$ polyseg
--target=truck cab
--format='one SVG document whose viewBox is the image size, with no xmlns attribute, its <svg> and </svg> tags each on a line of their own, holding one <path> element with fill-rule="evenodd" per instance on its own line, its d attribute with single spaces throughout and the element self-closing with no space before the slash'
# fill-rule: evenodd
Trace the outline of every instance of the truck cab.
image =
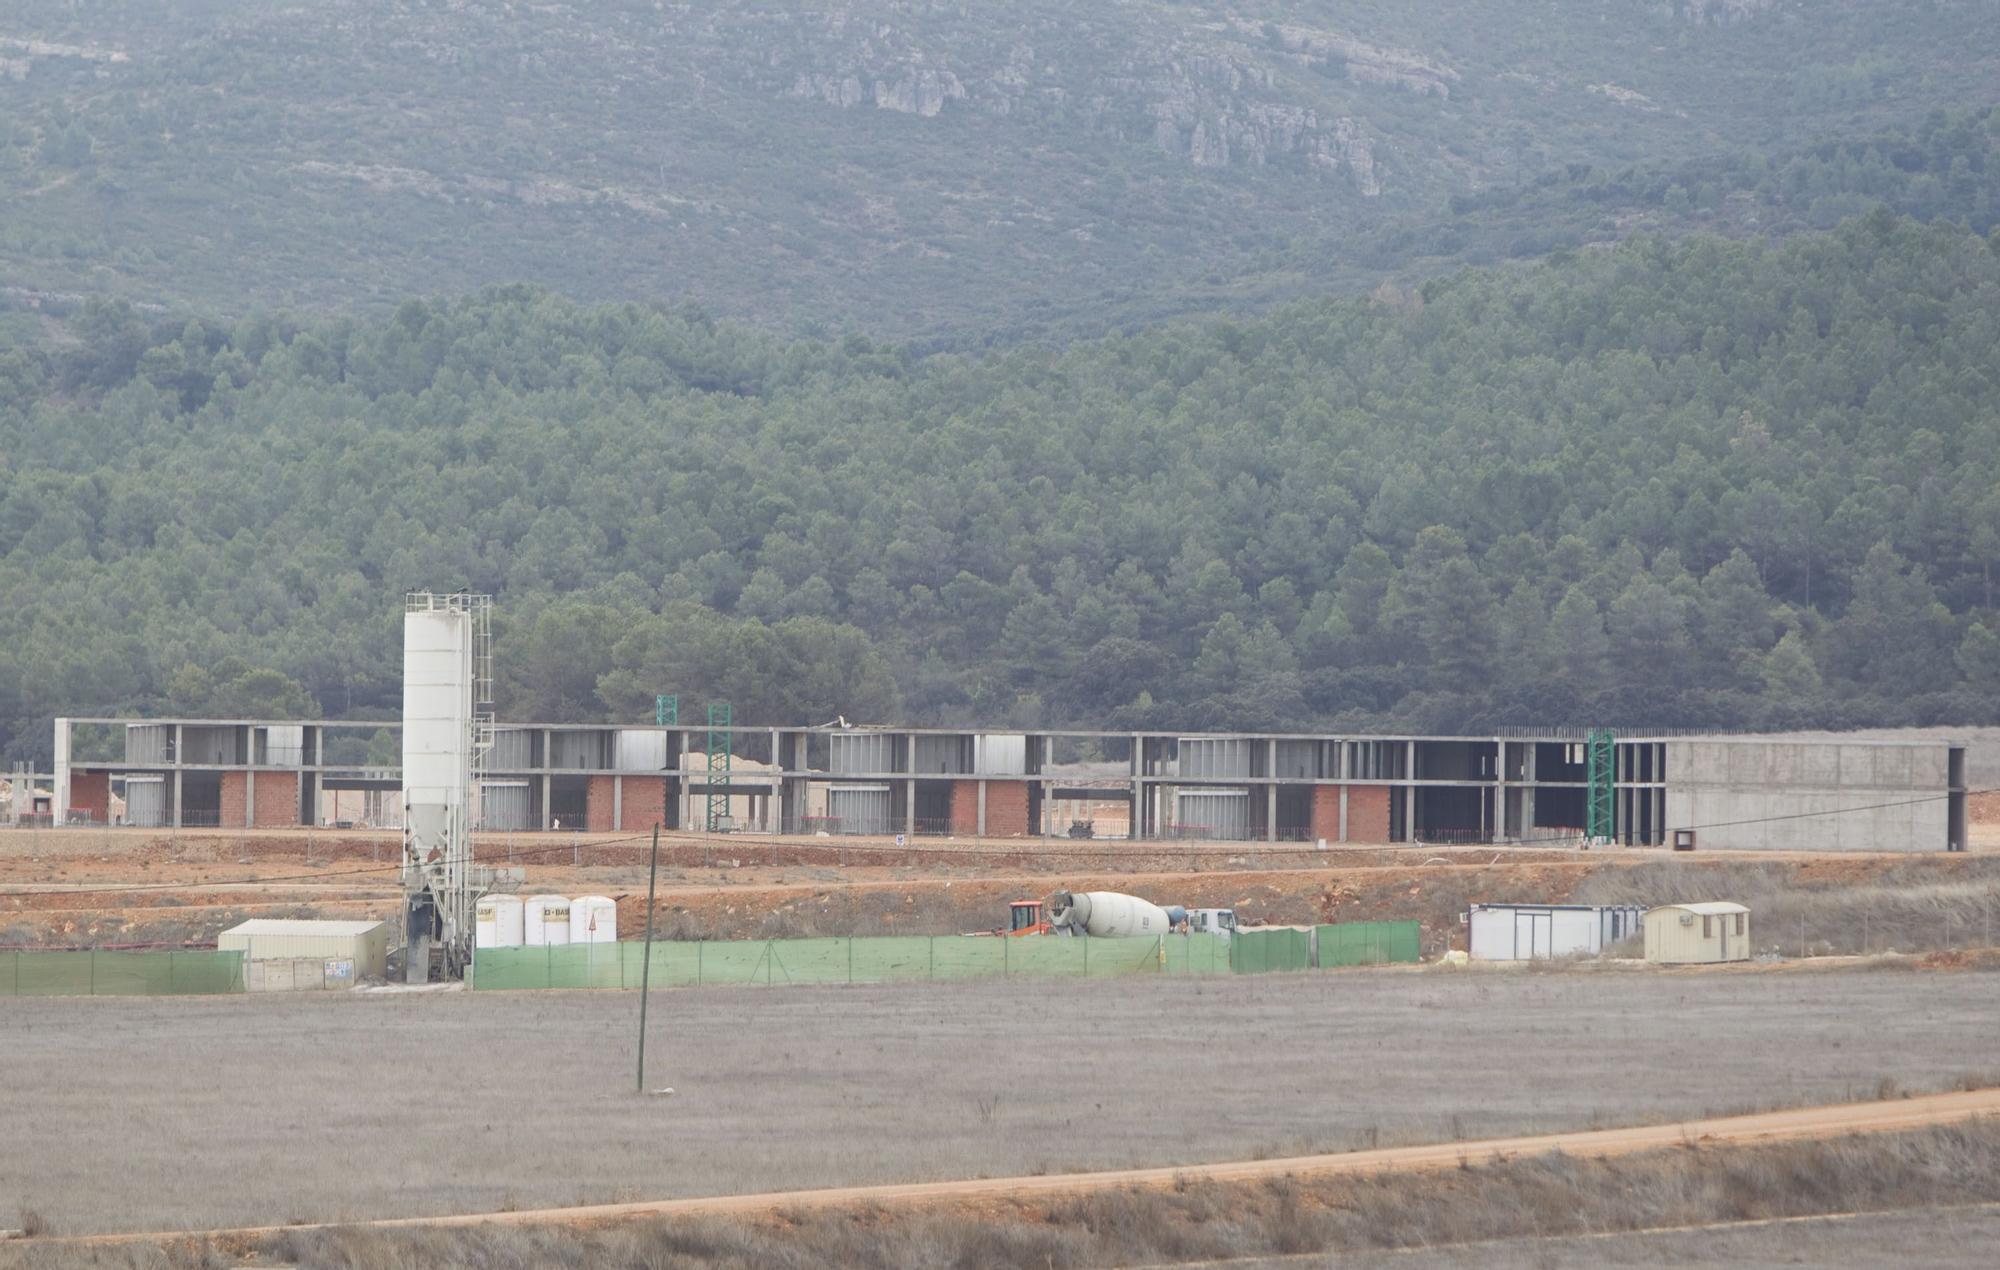
<svg viewBox="0 0 2000 1270">
<path fill-rule="evenodd" d="M 1227 941 L 1237 927 L 1236 917 L 1232 908 L 1189 908 L 1187 912 L 1190 933 L 1209 933 Z"/>
</svg>

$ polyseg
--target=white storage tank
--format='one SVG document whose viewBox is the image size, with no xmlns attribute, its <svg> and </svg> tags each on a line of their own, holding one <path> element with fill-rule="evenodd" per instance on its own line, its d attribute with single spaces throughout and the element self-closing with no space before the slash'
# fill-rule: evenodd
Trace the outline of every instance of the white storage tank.
<svg viewBox="0 0 2000 1270">
<path fill-rule="evenodd" d="M 504 894 L 488 897 L 493 901 L 495 908 L 496 936 L 499 941 L 498 946 L 508 947 L 519 946 L 525 943 L 524 921 L 525 917 L 524 900 L 519 895 Z"/>
<path fill-rule="evenodd" d="M 595 943 L 616 942 L 616 906 L 614 900 L 601 896 L 584 896 L 571 900 L 569 921 L 570 943 Z"/>
<path fill-rule="evenodd" d="M 486 895 L 479 900 L 476 915 L 476 947 L 514 947 L 525 943 L 524 925 L 525 917 L 524 903 L 521 897 L 513 895 Z"/>
<path fill-rule="evenodd" d="M 528 897 L 524 902 L 524 932 L 523 944 L 528 946 L 561 945 L 570 943 L 570 900 L 564 896 L 543 894 Z"/>
</svg>

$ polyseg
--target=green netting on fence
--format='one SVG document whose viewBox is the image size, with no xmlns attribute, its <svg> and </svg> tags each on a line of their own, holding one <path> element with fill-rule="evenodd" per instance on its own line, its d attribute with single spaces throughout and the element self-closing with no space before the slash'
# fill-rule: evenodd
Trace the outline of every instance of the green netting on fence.
<svg viewBox="0 0 2000 1270">
<path fill-rule="evenodd" d="M 1236 973 L 1261 973 L 1275 971 L 1305 970 L 1311 967 L 1311 931 L 1285 928 L 1265 929 L 1239 929 L 1230 940 L 1230 966 Z"/>
<path fill-rule="evenodd" d="M 1317 958 L 1319 968 L 1329 968 L 1388 963 L 1414 963 L 1420 959 L 1420 927 L 1417 921 L 1386 921 L 1321 925 L 1316 928 Z"/>
<path fill-rule="evenodd" d="M 1102 938 L 880 937 L 724 942 L 657 942 L 653 945 L 650 983 L 661 987 L 756 984 L 865 983 L 986 977 L 1107 977 L 1149 973 L 1190 974 L 1220 973 L 1229 970 L 1229 950 L 1215 935 L 1198 934 L 1119 939 Z M 630 941 L 600 944 L 479 949 L 471 981 L 475 989 L 639 987 L 644 969 L 644 944 Z"/>
<path fill-rule="evenodd" d="M 0 995 L 25 996 L 81 995 L 159 995 L 235 993 L 244 992 L 243 955 L 240 951 L 78 952 L 11 951 L 0 954 Z"/>
</svg>

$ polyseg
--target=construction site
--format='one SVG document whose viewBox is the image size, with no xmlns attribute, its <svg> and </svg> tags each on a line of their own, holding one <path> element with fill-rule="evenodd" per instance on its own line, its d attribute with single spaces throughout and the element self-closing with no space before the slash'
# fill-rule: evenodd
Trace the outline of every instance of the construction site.
<svg viewBox="0 0 2000 1270">
<path fill-rule="evenodd" d="M 1598 728 L 1476 738 L 1097 733 L 734 724 L 720 703 L 688 725 L 669 694 L 650 723 L 558 726 L 501 722 L 493 711 L 486 597 L 416 593 L 406 605 L 402 720 L 58 719 L 52 771 L 12 773 L 0 846 L 0 1019 L 14 1072 L 0 1115 L 41 1148 L 0 1161 L 0 1193 L 20 1196 L 22 1245 L 93 1257 L 190 1242 L 228 1260 L 367 1263 L 411 1255 L 389 1222 L 447 1220 L 496 1257 L 555 1259 L 538 1232 L 628 1229 L 630 1239 L 702 1237 L 713 1261 L 766 1265 L 795 1245 L 841 1246 L 836 1214 L 867 1210 L 877 1239 L 909 1240 L 903 1264 L 1118 1264 L 1213 1249 L 1210 1213 L 1240 1214 L 1230 1247 L 1270 1252 L 1393 1245 L 1414 1227 L 1353 1225 L 1385 1186 L 1410 1222 L 1450 1166 L 1479 1194 L 1523 1194 L 1522 1158 L 1553 1150 L 1667 1176 L 1689 1121 L 1734 1152 L 1812 1151 L 1861 1133 L 1893 1164 L 2000 1106 L 1991 1021 L 2000 1005 L 2000 824 L 1980 742 L 1928 737 L 1827 739 L 1614 735 Z M 188 1126 L 220 1118 L 299 1129 L 325 1159 L 411 1160 L 375 1170 L 271 1169 L 267 1134 L 236 1134 L 187 1171 Z M 1078 1207 L 1158 1232 L 1053 1251 L 1033 1231 L 1085 1221 Z M 451 1088 L 406 1078 L 411 1053 L 449 1056 Z M 530 1114 L 570 1145 L 521 1154 Z M 176 1112 L 134 1133 L 131 1099 Z M 1047 1022 L 1045 1044 L 1019 1044 L 1022 1017 Z M 1977 1135 L 1949 1140 L 1959 1154 L 2000 1149 Z M 466 1162 L 444 1173 L 415 1162 L 444 1151 Z"/>
</svg>

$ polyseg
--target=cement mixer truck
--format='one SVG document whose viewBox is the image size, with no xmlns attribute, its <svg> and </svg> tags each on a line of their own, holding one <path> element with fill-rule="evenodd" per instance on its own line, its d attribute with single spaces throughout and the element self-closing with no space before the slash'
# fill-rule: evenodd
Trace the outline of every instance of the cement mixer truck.
<svg viewBox="0 0 2000 1270">
<path fill-rule="evenodd" d="M 1188 921 L 1186 910 L 1178 906 L 1162 907 L 1131 895 L 1112 892 L 1090 892 L 1077 894 L 1059 890 L 1047 901 L 1047 923 L 1051 934 L 1102 937 L 1148 936 L 1168 933 L 1183 928 Z"/>
</svg>

